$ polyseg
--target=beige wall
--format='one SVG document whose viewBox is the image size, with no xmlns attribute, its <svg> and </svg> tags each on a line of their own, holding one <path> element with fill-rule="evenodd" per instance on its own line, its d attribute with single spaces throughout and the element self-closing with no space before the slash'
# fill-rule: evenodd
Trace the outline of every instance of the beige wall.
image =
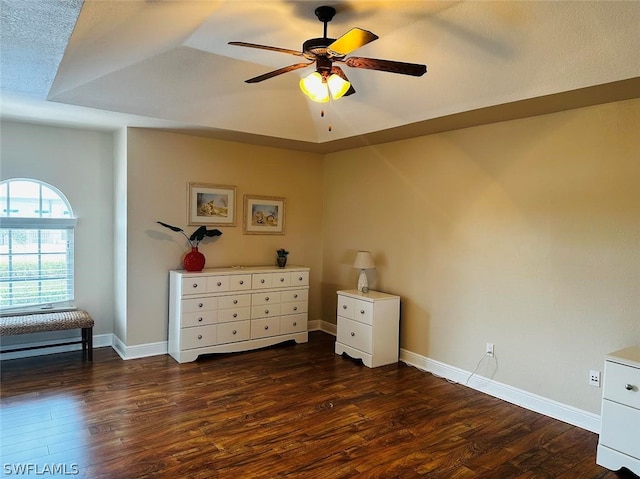
<svg viewBox="0 0 640 479">
<path fill-rule="evenodd" d="M 335 289 L 355 286 L 357 277 L 350 264 L 357 249 L 371 249 L 377 263 L 374 288 L 402 296 L 401 348 L 471 372 L 483 355 L 486 342 L 495 343 L 497 365 L 480 371 L 494 380 L 598 414 L 601 390 L 587 385 L 588 370 L 602 370 L 604 353 L 640 342 L 640 100 L 633 100 L 467 129 L 327 155 L 324 170 L 323 318 L 335 322 Z"/>
<path fill-rule="evenodd" d="M 319 285 L 321 280 L 322 222 L 322 155 L 248 145 L 143 129 L 129 129 L 127 143 L 127 326 L 126 344 L 130 346 L 167 340 L 168 308 L 168 270 L 181 268 L 181 257 L 187 250 L 183 236 L 156 224 L 157 220 L 181 227 L 189 234 L 196 228 L 187 226 L 187 183 L 195 182 L 237 186 L 236 227 L 217 227 L 224 233 L 221 237 L 201 243 L 200 249 L 207 259 L 206 267 L 275 264 L 275 250 L 282 247 L 290 251 L 289 263 L 310 266 L 310 319 L 320 319 Z M 243 194 L 248 194 L 286 197 L 286 235 L 246 235 L 242 233 Z"/>
</svg>

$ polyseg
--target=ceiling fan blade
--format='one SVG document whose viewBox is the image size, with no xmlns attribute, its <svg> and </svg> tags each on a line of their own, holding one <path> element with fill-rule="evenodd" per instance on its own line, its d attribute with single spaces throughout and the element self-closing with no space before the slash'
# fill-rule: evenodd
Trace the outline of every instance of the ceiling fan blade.
<svg viewBox="0 0 640 479">
<path fill-rule="evenodd" d="M 346 93 L 342 96 L 348 96 L 354 94 L 356 91 L 351 83 L 348 79 L 344 72 L 340 67 L 336 66 L 332 66 L 331 71 L 332 74 L 336 74 L 337 75 L 344 80 L 348 82 L 349 82 L 350 86 Z"/>
<path fill-rule="evenodd" d="M 344 60 L 344 63 L 353 68 L 362 68 L 415 76 L 421 76 L 426 73 L 427 69 L 426 65 L 377 59 L 358 57 L 351 57 Z"/>
<path fill-rule="evenodd" d="M 303 52 L 287 49 L 263 45 L 244 42 L 229 42 L 229 45 L 240 46 L 259 49 L 268 50 L 277 52 L 290 54 L 298 56 L 303 56 Z"/>
<path fill-rule="evenodd" d="M 378 36 L 369 31 L 357 28 L 353 28 L 333 42 L 327 47 L 330 56 L 339 57 L 343 57 L 349 53 L 379 38 Z"/>
<path fill-rule="evenodd" d="M 310 66 L 314 64 L 314 61 L 309 63 L 301 63 L 295 64 L 272 71 L 255 77 L 244 81 L 247 83 L 255 83 L 260 82 L 285 73 Z"/>
</svg>

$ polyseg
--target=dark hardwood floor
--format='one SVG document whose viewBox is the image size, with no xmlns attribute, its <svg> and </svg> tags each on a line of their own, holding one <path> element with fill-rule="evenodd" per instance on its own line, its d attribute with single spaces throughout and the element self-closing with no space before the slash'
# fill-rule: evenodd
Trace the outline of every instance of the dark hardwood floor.
<svg viewBox="0 0 640 479">
<path fill-rule="evenodd" d="M 2 475 L 19 477 L 16 467 L 28 468 L 32 477 L 131 478 L 332 478 L 372 477 L 385 478 L 636 478 L 625 469 L 617 474 L 595 464 L 597 435 L 436 377 L 401 363 L 372 370 L 333 353 L 334 337 L 315 331 L 306 345 L 291 344 L 258 351 L 202 358 L 196 362 L 180 365 L 167 355 L 124 361 L 110 348 L 95 349 L 93 364 L 82 362 L 78 351 L 2 362 L 1 407 Z"/>
</svg>

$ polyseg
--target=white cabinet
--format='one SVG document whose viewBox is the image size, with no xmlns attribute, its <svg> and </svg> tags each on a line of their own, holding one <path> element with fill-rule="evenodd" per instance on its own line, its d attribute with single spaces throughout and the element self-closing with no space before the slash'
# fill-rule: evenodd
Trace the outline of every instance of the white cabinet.
<svg viewBox="0 0 640 479">
<path fill-rule="evenodd" d="M 625 467 L 640 476 L 640 348 L 630 347 L 610 354 L 605 357 L 604 381 L 601 420 L 601 428 L 597 452 L 597 463 L 611 470 L 618 470 Z"/>
<path fill-rule="evenodd" d="M 335 346 L 335 354 L 341 354 L 345 353 L 353 358 L 361 359 L 367 367 L 376 367 L 397 362 L 399 357 L 399 318 L 400 298 L 394 295 L 373 291 L 362 293 L 357 290 L 337 291 L 338 298 L 337 317 L 337 336 Z"/>
<path fill-rule="evenodd" d="M 297 343 L 307 342 L 309 268 L 292 266 L 284 268 L 266 267 L 214 268 L 192 273 L 180 270 L 170 272 L 168 352 L 179 363 L 194 361 L 200 354 L 236 352 L 263 347 L 294 339 Z"/>
</svg>

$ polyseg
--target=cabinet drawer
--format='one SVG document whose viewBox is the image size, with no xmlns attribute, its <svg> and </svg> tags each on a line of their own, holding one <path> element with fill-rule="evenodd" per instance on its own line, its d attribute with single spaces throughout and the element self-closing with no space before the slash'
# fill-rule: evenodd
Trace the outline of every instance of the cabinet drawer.
<svg viewBox="0 0 640 479">
<path fill-rule="evenodd" d="M 182 294 L 185 295 L 200 294 L 206 292 L 207 284 L 207 277 L 186 277 L 182 279 Z"/>
<path fill-rule="evenodd" d="M 274 318 L 267 318 L 255 320 L 251 320 L 251 339 L 261 338 L 278 335 L 280 334 L 280 330 L 279 326 L 280 322 L 279 316 Z"/>
<path fill-rule="evenodd" d="M 248 307 L 238 308 L 224 309 L 218 310 L 218 316 L 217 323 L 224 323 L 234 321 L 246 320 L 250 319 L 251 315 L 251 308 L 247 306 Z"/>
<path fill-rule="evenodd" d="M 229 290 L 229 276 L 214 276 L 207 279 L 207 292 L 224 292 Z"/>
<path fill-rule="evenodd" d="M 261 305 L 252 307 L 251 316 L 253 318 L 263 318 L 277 316 L 281 314 L 280 304 L 271 304 L 269 305 Z"/>
<path fill-rule="evenodd" d="M 291 280 L 290 284 L 293 286 L 309 286 L 309 271 L 303 271 L 301 272 L 291 272 Z"/>
<path fill-rule="evenodd" d="M 229 291 L 233 291 L 250 290 L 251 288 L 251 277 L 250 273 L 245 275 L 233 275 L 229 277 Z"/>
<path fill-rule="evenodd" d="M 288 314 L 305 313 L 307 312 L 307 301 L 299 301 L 295 302 L 281 303 L 281 314 L 286 315 Z"/>
<path fill-rule="evenodd" d="M 280 320 L 280 333 L 285 334 L 303 332 L 307 330 L 307 314 L 296 314 L 294 315 L 282 316 Z"/>
<path fill-rule="evenodd" d="M 638 431 L 640 431 L 640 415 L 638 410 L 607 400 L 603 400 L 602 409 L 602 416 L 605 420 L 602 421 L 599 441 L 603 445 L 633 457 L 640 457 L 640 442 L 638 439 Z"/>
<path fill-rule="evenodd" d="M 348 297 L 339 295 L 338 300 L 337 315 L 340 316 L 351 319 L 354 319 L 355 309 L 355 299 Z"/>
<path fill-rule="evenodd" d="M 181 318 L 181 328 L 188 328 L 203 325 L 210 324 L 214 324 L 217 322 L 217 318 L 218 312 L 216 311 L 201 311 L 203 312 L 184 313 Z"/>
<path fill-rule="evenodd" d="M 237 295 L 223 296 L 218 298 L 218 308 L 221 309 L 243 307 L 251 305 L 251 294 L 244 294 L 242 295 Z"/>
<path fill-rule="evenodd" d="M 216 344 L 216 325 L 208 325 L 206 326 L 182 329 L 181 334 L 180 348 L 184 350 L 187 349 L 193 349 L 202 347 L 211 346 Z"/>
<path fill-rule="evenodd" d="M 272 283 L 272 273 L 257 273 L 252 275 L 252 289 L 259 289 L 270 288 Z"/>
<path fill-rule="evenodd" d="M 603 397 L 622 404 L 627 405 L 640 410 L 640 368 L 636 368 L 606 360 L 605 367 Z"/>
<path fill-rule="evenodd" d="M 339 317 L 337 327 L 337 341 L 362 351 L 369 354 L 373 354 L 372 347 L 372 327 L 368 325 L 347 318 Z"/>
<path fill-rule="evenodd" d="M 247 340 L 250 338 L 250 321 L 238 321 L 236 322 L 224 323 L 218 325 L 217 336 L 217 344 L 223 344 Z"/>
<path fill-rule="evenodd" d="M 205 311 L 213 310 L 217 309 L 218 305 L 218 298 L 208 298 L 198 298 L 188 299 L 182 300 L 182 311 L 186 313 L 190 312 Z"/>
<path fill-rule="evenodd" d="M 272 273 L 272 287 L 285 287 L 290 286 L 291 280 L 291 273 L 282 271 L 284 272 Z"/>
<path fill-rule="evenodd" d="M 306 301 L 308 300 L 308 289 L 297 289 L 295 290 L 289 290 L 281 292 L 281 302 Z"/>
<path fill-rule="evenodd" d="M 278 304 L 281 300 L 281 292 L 266 292 L 264 293 L 256 293 L 252 294 L 251 302 L 252 306 Z"/>
</svg>

